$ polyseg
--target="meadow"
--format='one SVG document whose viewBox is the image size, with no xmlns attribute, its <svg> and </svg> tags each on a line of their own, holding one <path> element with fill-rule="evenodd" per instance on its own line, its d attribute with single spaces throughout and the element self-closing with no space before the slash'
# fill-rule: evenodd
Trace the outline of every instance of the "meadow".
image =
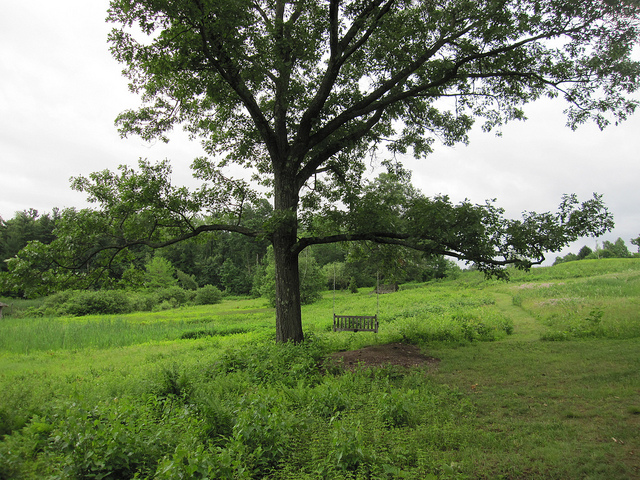
<svg viewBox="0 0 640 480">
<path fill-rule="evenodd" d="M 405 286 L 401 291 L 376 297 L 370 291 L 326 293 L 321 301 L 302 308 L 306 339 L 302 345 L 275 345 L 274 311 L 261 299 L 224 299 L 221 304 L 110 316 L 19 318 L 5 317 L 0 323 L 0 479 L 203 479 L 207 478 L 332 479 L 496 479 L 537 478 L 640 479 L 640 258 L 570 262 L 525 273 L 513 271 L 511 282 L 487 281 L 478 272 L 466 272 L 455 280 Z M 409 369 L 392 366 L 349 370 L 323 363 L 331 353 L 396 342 L 412 344 L 440 362 Z M 331 332 L 333 310 L 340 314 L 380 315 L 380 333 Z"/>
</svg>

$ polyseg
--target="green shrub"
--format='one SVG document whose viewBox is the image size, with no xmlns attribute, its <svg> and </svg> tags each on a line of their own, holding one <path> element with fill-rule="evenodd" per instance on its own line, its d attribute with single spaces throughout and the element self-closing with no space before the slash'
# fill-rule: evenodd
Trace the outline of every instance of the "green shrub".
<svg viewBox="0 0 640 480">
<path fill-rule="evenodd" d="M 311 392 L 309 402 L 309 407 L 312 413 L 323 418 L 329 419 L 347 410 L 351 407 L 351 403 L 348 397 L 335 386 L 330 384 L 321 384 Z"/>
<path fill-rule="evenodd" d="M 182 436 L 196 438 L 200 436 L 198 416 L 193 411 L 176 400 L 166 399 L 161 401 L 150 396 L 146 402 L 132 401 L 123 398 L 101 403 L 91 408 L 85 408 L 77 404 L 72 404 L 55 416 L 48 449 L 61 459 L 58 475 L 53 477 L 58 479 L 77 478 L 99 478 L 103 479 L 146 478 L 152 474 L 167 451 L 172 451 Z"/>
<path fill-rule="evenodd" d="M 307 340 L 300 344 L 284 343 L 286 344 L 262 343 L 255 345 L 250 349 L 244 349 L 230 350 L 221 355 L 215 366 L 215 373 L 224 374 L 232 372 L 245 372 L 254 382 L 267 384 L 276 383 L 281 386 L 294 386 L 301 382 L 308 384 L 316 384 L 321 377 L 320 371 L 318 366 L 325 353 L 322 346 L 312 335 L 308 335 Z"/>
<path fill-rule="evenodd" d="M 133 311 L 152 311 L 159 303 L 159 297 L 153 292 L 149 292 L 145 293 L 141 292 L 128 292 Z"/>
<path fill-rule="evenodd" d="M 194 302 L 195 301 L 196 305 L 205 305 L 216 304 L 220 302 L 222 298 L 222 293 L 217 287 L 210 285 L 205 285 L 196 291 Z"/>
<path fill-rule="evenodd" d="M 144 424 L 140 419 L 140 412 L 129 405 L 112 403 L 97 406 L 90 412 L 72 405 L 57 423 L 54 433 L 52 448 L 63 456 L 63 460 L 58 478 L 132 478 L 135 474 L 149 471 L 154 459 L 151 452 L 157 448 L 144 433 L 141 428 Z"/>
<path fill-rule="evenodd" d="M 300 435 L 301 423 L 290 413 L 280 405 L 278 400 L 266 397 L 258 397 L 246 405 L 244 401 L 240 402 L 240 409 L 233 430 L 233 435 L 227 446 L 232 458 L 236 457 L 241 458 L 245 468 L 252 471 L 254 478 L 262 478 L 270 472 L 287 456 L 287 451 L 292 444 L 291 439 Z"/>
<path fill-rule="evenodd" d="M 177 305 L 166 300 L 164 301 L 159 303 L 153 306 L 152 310 L 153 312 L 157 312 L 169 310 L 175 308 Z"/>
<path fill-rule="evenodd" d="M 513 333 L 513 324 L 512 320 L 493 310 L 484 308 L 475 308 L 459 307 L 449 311 L 436 306 L 402 312 L 393 319 L 394 325 L 403 340 L 409 343 L 419 344 L 434 341 L 461 343 L 476 341 L 493 341 Z"/>
<path fill-rule="evenodd" d="M 358 423 L 354 425 L 348 425 L 340 422 L 333 430 L 330 447 L 325 460 L 327 472 L 335 469 L 343 471 L 355 472 L 357 470 L 367 469 L 366 467 L 375 462 L 375 454 L 370 445 L 365 442 L 362 426 Z"/>
<path fill-rule="evenodd" d="M 51 296 L 46 300 L 40 310 L 41 314 L 48 315 L 67 315 L 76 316 L 114 314 L 118 314 L 129 313 L 134 310 L 134 306 L 126 292 L 119 290 L 100 290 L 96 291 L 64 291 Z"/>
<path fill-rule="evenodd" d="M 79 316 L 83 315 L 120 314 L 132 312 L 132 305 L 126 292 L 115 290 L 100 290 L 98 291 L 88 291 L 80 292 L 72 297 L 68 303 L 67 311 L 72 315 Z"/>
<path fill-rule="evenodd" d="M 15 410 L 4 408 L 0 408 L 0 437 L 7 435 L 17 428 L 22 427 L 22 425 L 19 418 L 16 418 Z"/>
<path fill-rule="evenodd" d="M 192 298 L 193 291 L 189 291 L 177 286 L 171 286 L 164 288 L 158 289 L 153 292 L 156 298 L 158 303 L 168 302 L 175 307 L 184 305 L 193 299 Z"/>
<path fill-rule="evenodd" d="M 0 444 L 0 479 L 36 478 L 32 475 L 27 475 L 24 471 L 24 458 L 34 459 L 45 450 L 50 440 L 50 434 L 53 428 L 45 419 L 35 415 L 31 420 L 29 424 L 10 435 L 5 436 Z"/>
<path fill-rule="evenodd" d="M 399 391 L 385 392 L 377 397 L 378 402 L 378 413 L 382 422 L 391 427 L 403 427 L 415 424 L 414 413 L 417 409 L 418 402 L 412 398 L 414 393 L 410 390 L 408 391 Z"/>
<path fill-rule="evenodd" d="M 76 292 L 72 290 L 65 290 L 67 291 L 58 292 L 47 297 L 42 304 L 36 311 L 32 311 L 31 313 L 37 316 L 64 315 L 66 313 L 65 309 L 65 305 L 73 296 Z"/>
<path fill-rule="evenodd" d="M 234 414 L 235 404 L 231 407 L 227 401 L 215 392 L 209 392 L 205 395 L 203 392 L 199 392 L 198 406 L 203 418 L 203 422 L 202 426 L 205 432 L 207 437 L 215 443 L 223 443 L 232 436 L 235 419 Z M 226 391 L 225 394 L 229 395 L 232 392 Z"/>
<path fill-rule="evenodd" d="M 551 332 L 546 332 L 539 338 L 543 341 L 565 341 L 570 340 L 571 336 L 570 332 L 562 331 L 555 331 Z"/>
</svg>

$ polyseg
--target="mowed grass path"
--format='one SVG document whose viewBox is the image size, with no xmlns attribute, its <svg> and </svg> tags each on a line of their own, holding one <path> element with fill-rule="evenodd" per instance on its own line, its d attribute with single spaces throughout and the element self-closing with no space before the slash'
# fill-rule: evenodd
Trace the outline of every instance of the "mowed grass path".
<svg viewBox="0 0 640 480">
<path fill-rule="evenodd" d="M 535 341 L 540 339 L 540 336 L 546 329 L 540 322 L 522 308 L 513 304 L 512 296 L 504 293 L 496 293 L 496 307 L 514 322 L 514 333 L 502 341 L 509 342 Z"/>
<path fill-rule="evenodd" d="M 595 341 L 550 343 L 505 341 L 461 348 L 429 351 L 443 360 L 435 377 L 436 382 L 456 387 L 470 397 L 477 408 L 475 423 L 478 440 L 474 451 L 465 452 L 468 461 L 473 461 L 484 478 L 491 478 L 491 472 L 512 472 L 512 478 L 528 478 L 528 472 L 534 477 L 553 478 L 640 478 L 640 355 L 640 343 L 636 340 L 602 342 Z"/>
<path fill-rule="evenodd" d="M 429 348 L 428 353 L 441 359 L 440 367 L 434 376 L 435 381 L 447 386 L 457 388 L 471 399 L 478 411 L 474 421 L 478 439 L 477 444 L 463 455 L 464 463 L 474 462 L 480 478 L 508 478 L 640 478 L 640 339 L 616 340 L 591 339 L 566 342 L 543 342 L 539 338 L 548 328 L 520 307 L 513 304 L 511 295 L 496 292 L 496 306 L 514 322 L 514 333 L 507 338 L 491 343 L 475 343 L 458 348 L 442 347 Z"/>
</svg>

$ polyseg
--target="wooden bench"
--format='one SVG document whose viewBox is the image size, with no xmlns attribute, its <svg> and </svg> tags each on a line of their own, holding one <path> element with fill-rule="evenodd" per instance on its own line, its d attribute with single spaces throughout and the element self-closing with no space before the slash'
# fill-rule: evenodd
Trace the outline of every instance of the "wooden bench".
<svg viewBox="0 0 640 480">
<path fill-rule="evenodd" d="M 352 332 L 365 331 L 378 332 L 378 322 L 377 315 L 373 316 L 338 315 L 334 314 L 333 331 L 354 331 Z"/>
<path fill-rule="evenodd" d="M 375 293 L 380 294 L 384 294 L 397 292 L 399 289 L 399 287 L 397 283 L 392 283 L 394 284 L 388 284 L 378 285 L 374 291 Z"/>
</svg>

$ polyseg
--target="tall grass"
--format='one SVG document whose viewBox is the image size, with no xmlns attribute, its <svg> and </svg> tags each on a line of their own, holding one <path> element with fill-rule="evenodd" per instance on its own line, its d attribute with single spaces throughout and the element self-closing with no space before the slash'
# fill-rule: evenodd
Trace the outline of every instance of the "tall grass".
<svg viewBox="0 0 640 480">
<path fill-rule="evenodd" d="M 185 329 L 184 323 L 157 322 L 148 324 L 137 324 L 128 322 L 121 318 L 114 318 L 98 319 L 86 322 L 70 321 L 57 318 L 37 318 L 26 321 L 21 319 L 8 321 L 1 327 L 0 349 L 9 352 L 27 354 L 34 351 L 76 350 L 84 348 L 114 348 L 154 341 L 176 339 L 180 332 Z"/>
<path fill-rule="evenodd" d="M 640 267 L 640 259 L 608 259 L 571 262 L 533 273 L 531 277 L 522 277 L 529 282 L 510 287 L 515 303 L 527 311 L 550 329 L 544 338 L 550 340 L 560 340 L 583 337 L 620 338 L 634 338 L 640 336 Z M 574 276 L 579 272 L 591 272 L 589 276 Z"/>
<path fill-rule="evenodd" d="M 616 274 L 640 271 L 640 258 L 636 257 L 627 259 L 617 258 L 586 260 L 576 261 L 563 263 L 549 267 L 543 267 L 533 268 L 529 273 L 514 269 L 510 269 L 510 278 L 515 282 L 523 280 L 530 281 L 560 280 L 565 279 L 585 278 L 611 274 Z"/>
<path fill-rule="evenodd" d="M 269 309 L 244 309 L 241 301 L 239 306 L 234 303 L 231 310 L 225 310 L 223 306 L 208 306 L 184 308 L 154 313 L 139 313 L 117 316 L 90 316 L 78 318 L 53 317 L 19 318 L 7 317 L 0 323 L 0 351 L 23 354 L 38 351 L 77 350 L 85 348 L 100 349 L 115 348 L 152 342 L 169 341 L 236 334 L 264 328 L 271 323 L 273 312 Z M 246 300 L 248 307 L 255 307 L 254 300 Z"/>
<path fill-rule="evenodd" d="M 61 317 L 8 319 L 0 324 L 0 350 L 24 354 L 35 351 L 78 350 L 84 348 L 116 348 L 148 342 L 168 341 L 234 334 L 257 330 L 275 332 L 275 311 L 265 308 L 262 300 L 246 299 L 226 302 L 218 305 L 182 308 L 153 313 L 145 312 L 115 316 L 89 316 L 78 318 Z M 431 340 L 454 341 L 492 340 L 512 331 L 509 322 L 497 310 L 489 308 L 493 302 L 487 294 L 470 291 L 459 293 L 449 288 L 434 284 L 429 286 L 380 296 L 372 295 L 370 289 L 363 289 L 356 294 L 345 292 L 326 292 L 323 299 L 315 304 L 303 308 L 304 327 L 309 333 L 326 334 L 332 330 L 332 312 L 361 315 L 379 315 L 384 337 L 390 341 L 427 341 Z"/>
</svg>

